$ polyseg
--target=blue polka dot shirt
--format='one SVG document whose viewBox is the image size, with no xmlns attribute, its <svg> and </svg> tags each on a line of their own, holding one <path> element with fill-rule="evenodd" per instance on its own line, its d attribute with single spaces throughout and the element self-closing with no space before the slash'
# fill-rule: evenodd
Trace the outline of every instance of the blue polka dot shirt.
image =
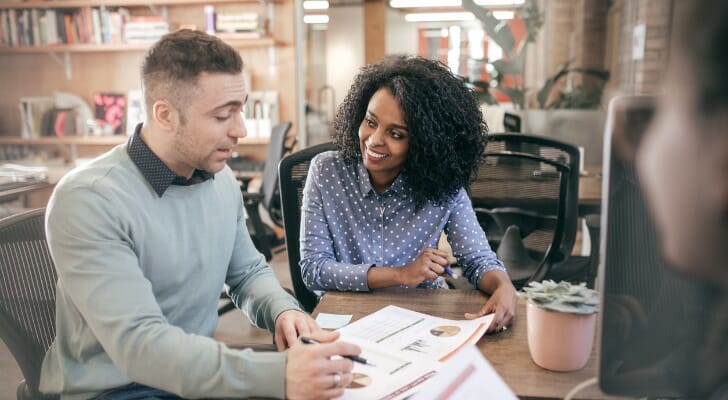
<svg viewBox="0 0 728 400">
<path fill-rule="evenodd" d="M 436 206 L 429 202 L 417 210 L 410 192 L 400 175 L 384 193 L 377 193 L 373 188 L 364 164 L 349 165 L 339 158 L 336 151 L 318 154 L 312 161 L 304 190 L 300 234 L 301 261 L 300 265 L 304 282 L 310 290 L 367 291 L 367 271 L 374 266 L 402 267 L 414 261 L 426 247 L 437 247 L 441 233 L 445 232 L 464 274 L 476 287 L 483 274 L 494 269 L 506 271 L 491 249 L 474 213 L 471 202 L 465 190 L 461 189 L 451 201 L 441 206 Z M 418 287 L 429 288 L 441 287 L 443 278 L 435 280 L 422 282 Z"/>
</svg>

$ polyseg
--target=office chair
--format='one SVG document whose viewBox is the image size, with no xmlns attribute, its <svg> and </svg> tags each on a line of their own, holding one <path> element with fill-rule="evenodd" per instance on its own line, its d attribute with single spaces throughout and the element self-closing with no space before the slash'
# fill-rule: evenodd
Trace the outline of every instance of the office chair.
<svg viewBox="0 0 728 400">
<path fill-rule="evenodd" d="M 268 214 L 272 222 L 282 227 L 282 219 L 280 207 L 280 199 L 278 195 L 277 172 L 278 163 L 284 155 L 292 150 L 296 143 L 295 138 L 291 144 L 287 144 L 287 136 L 292 126 L 292 122 L 283 122 L 272 127 L 266 162 L 263 169 L 262 184 L 259 192 L 248 192 L 248 186 L 253 177 L 245 176 L 238 176 L 241 186 L 247 217 L 246 224 L 254 245 L 265 257 L 266 261 L 270 261 L 273 256 L 273 249 L 284 244 L 284 240 L 280 239 L 272 228 L 263 222 L 260 213 L 261 204 Z M 218 309 L 218 315 L 222 315 L 235 309 L 235 305 L 223 289 L 220 296 L 221 304 Z"/>
<path fill-rule="evenodd" d="M 590 257 L 571 256 L 579 225 L 578 214 L 579 153 L 575 146 L 541 136 L 522 134 L 491 134 L 489 138 L 485 162 L 480 168 L 477 179 L 471 184 L 470 195 L 479 221 L 498 256 L 504 263 L 515 286 L 520 287 L 531 281 L 539 281 L 544 279 L 567 280 L 577 282 L 586 281 L 592 288 L 596 272 L 598 246 L 592 245 Z M 598 226 L 590 228 L 591 243 L 598 243 L 599 230 Z"/>
<path fill-rule="evenodd" d="M 288 251 L 289 267 L 295 295 L 302 307 L 308 312 L 312 312 L 318 301 L 317 296 L 306 288 L 302 278 L 299 264 L 300 258 L 300 244 L 299 240 L 300 232 L 301 209 L 303 196 L 303 190 L 307 177 L 311 160 L 316 155 L 323 152 L 336 149 L 333 143 L 329 142 L 307 148 L 291 154 L 281 161 L 279 167 L 279 175 L 280 193 L 283 216 L 286 246 Z"/>
<path fill-rule="evenodd" d="M 41 208 L 14 215 L 0 220 L 0 299 L 0 337 L 7 346 L 21 369 L 24 379 L 19 383 L 16 394 L 18 400 L 43 399 L 54 399 L 58 397 L 41 394 L 38 389 L 42 361 L 55 336 L 55 303 L 57 274 L 45 239 L 44 218 L 45 209 Z"/>
<path fill-rule="evenodd" d="M 517 133 L 521 132 L 521 118 L 519 115 L 510 113 L 505 111 L 504 115 L 503 122 L 505 128 L 505 132 L 512 133 Z"/>
<path fill-rule="evenodd" d="M 268 261 L 272 258 L 273 248 L 284 243 L 278 238 L 273 229 L 262 221 L 259 209 L 260 204 L 269 216 L 271 221 L 277 225 L 282 227 L 282 220 L 278 193 L 277 176 L 278 163 L 287 152 L 291 150 L 294 144 L 286 145 L 287 136 L 292 126 L 291 122 L 284 122 L 272 127 L 267 155 L 262 174 L 262 184 L 259 192 L 248 192 L 248 186 L 253 177 L 244 176 L 237 179 L 241 182 L 241 190 L 244 196 L 246 211 L 248 215 L 247 223 L 249 232 L 256 248 L 263 253 Z"/>
</svg>

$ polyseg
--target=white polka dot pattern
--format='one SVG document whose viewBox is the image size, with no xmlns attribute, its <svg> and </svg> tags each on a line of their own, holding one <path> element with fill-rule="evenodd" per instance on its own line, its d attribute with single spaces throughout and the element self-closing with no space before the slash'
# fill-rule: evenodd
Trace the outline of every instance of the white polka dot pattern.
<svg viewBox="0 0 728 400">
<path fill-rule="evenodd" d="M 466 277 L 475 285 L 485 272 L 495 269 L 506 271 L 491 249 L 473 211 L 471 202 L 463 188 L 447 205 L 439 206 L 428 203 L 420 209 L 416 209 L 409 190 L 399 176 L 386 192 L 379 194 L 373 190 L 365 167 L 360 162 L 355 166 L 347 165 L 333 151 L 319 154 L 312 161 L 303 195 L 300 243 L 302 277 L 309 290 L 369 291 L 366 278 L 368 269 L 373 266 L 401 267 L 410 263 L 427 247 L 436 247 L 442 231 L 446 232 L 454 254 Z M 442 278 L 435 281 L 426 281 L 418 286 L 427 288 L 440 287 Z"/>
</svg>

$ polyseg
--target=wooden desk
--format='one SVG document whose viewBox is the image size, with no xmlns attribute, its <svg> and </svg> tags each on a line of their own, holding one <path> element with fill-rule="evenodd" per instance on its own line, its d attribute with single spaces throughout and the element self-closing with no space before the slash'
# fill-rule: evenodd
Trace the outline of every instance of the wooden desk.
<svg viewBox="0 0 728 400">
<path fill-rule="evenodd" d="M 33 181 L 31 182 L 11 182 L 4 184 L 0 184 L 0 202 L 14 199 L 20 196 L 36 190 L 44 189 L 52 185 L 45 181 Z"/>
<path fill-rule="evenodd" d="M 477 343 L 480 350 L 501 376 L 509 387 L 521 398 L 562 398 L 576 385 L 597 375 L 596 344 L 594 347 L 588 363 L 584 369 L 569 373 L 553 372 L 541 368 L 532 362 L 528 349 L 527 340 L 525 302 L 519 299 L 516 317 L 508 331 L 485 336 Z M 484 303 L 486 298 L 480 291 L 470 290 L 395 289 L 391 288 L 364 293 L 344 292 L 327 292 L 313 312 L 314 317 L 320 312 L 343 314 L 353 314 L 353 320 L 357 320 L 390 304 L 449 319 L 463 319 L 464 312 L 476 312 Z M 594 385 L 581 391 L 576 398 L 583 399 L 616 399 L 605 395 Z"/>
</svg>

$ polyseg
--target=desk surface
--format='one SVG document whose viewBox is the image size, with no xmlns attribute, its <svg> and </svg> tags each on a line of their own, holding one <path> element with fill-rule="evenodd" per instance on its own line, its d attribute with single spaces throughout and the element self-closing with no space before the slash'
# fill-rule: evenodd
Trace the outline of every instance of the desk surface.
<svg viewBox="0 0 728 400">
<path fill-rule="evenodd" d="M 45 181 L 32 181 L 30 182 L 15 182 L 4 184 L 0 184 L 0 202 L 3 201 L 11 200 L 19 196 L 35 191 L 48 188 L 52 185 Z"/>
<path fill-rule="evenodd" d="M 483 354 L 503 378 L 507 385 L 521 398 L 562 398 L 576 385 L 597 375 L 596 344 L 594 347 L 588 363 L 584 369 L 569 373 L 553 372 L 540 368 L 531 361 L 527 343 L 525 302 L 519 299 L 515 320 L 508 330 L 497 334 L 484 336 L 477 344 Z M 385 289 L 365 293 L 343 292 L 327 292 L 314 311 L 314 317 L 320 312 L 343 314 L 353 314 L 353 320 L 359 319 L 390 304 L 449 319 L 462 319 L 465 311 L 476 312 L 484 303 L 485 297 L 480 291 L 470 290 Z M 581 391 L 576 398 L 582 399 L 617 399 L 604 395 L 595 385 Z"/>
</svg>

